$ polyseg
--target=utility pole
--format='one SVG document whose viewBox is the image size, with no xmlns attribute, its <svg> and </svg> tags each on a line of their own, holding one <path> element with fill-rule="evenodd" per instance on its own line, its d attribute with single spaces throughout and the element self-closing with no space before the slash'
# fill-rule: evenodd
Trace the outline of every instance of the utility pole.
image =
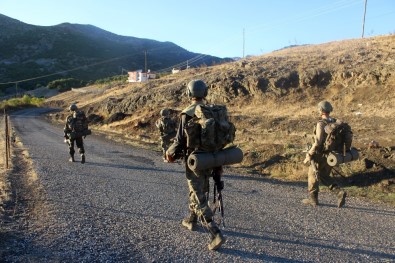
<svg viewBox="0 0 395 263">
<path fill-rule="evenodd" d="M 243 27 L 243 59 L 245 56 L 245 30 Z"/>
<path fill-rule="evenodd" d="M 364 38 L 364 34 L 365 20 L 366 14 L 367 0 L 365 0 L 364 5 L 364 13 L 363 17 L 362 30 L 362 38 Z"/>
<path fill-rule="evenodd" d="M 145 55 L 145 73 L 147 73 L 147 51 L 146 50 L 144 51 Z"/>
<path fill-rule="evenodd" d="M 15 99 L 17 97 L 18 93 L 18 82 L 15 82 L 15 89 L 16 93 L 15 94 Z"/>
</svg>

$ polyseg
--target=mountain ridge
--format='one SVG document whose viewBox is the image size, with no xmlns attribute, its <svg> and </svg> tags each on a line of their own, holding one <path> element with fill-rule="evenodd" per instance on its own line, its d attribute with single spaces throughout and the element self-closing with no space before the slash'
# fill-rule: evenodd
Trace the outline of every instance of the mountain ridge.
<svg viewBox="0 0 395 263">
<path fill-rule="evenodd" d="M 145 51 L 147 55 L 148 68 L 154 71 L 165 69 L 183 62 L 201 56 L 195 63 L 191 62 L 190 66 L 210 65 L 222 63 L 233 60 L 228 58 L 220 58 L 203 54 L 193 53 L 169 41 L 163 42 L 147 39 L 118 35 L 91 25 L 64 23 L 53 26 L 38 26 L 27 24 L 18 20 L 0 14 L 0 45 L 1 49 L 0 56 L 0 83 L 9 82 L 26 79 L 62 72 L 61 74 L 27 83 L 20 83 L 23 88 L 30 89 L 40 86 L 44 86 L 51 80 L 63 78 L 74 78 L 89 81 L 121 74 L 123 69 L 134 70 L 145 68 Z"/>
</svg>

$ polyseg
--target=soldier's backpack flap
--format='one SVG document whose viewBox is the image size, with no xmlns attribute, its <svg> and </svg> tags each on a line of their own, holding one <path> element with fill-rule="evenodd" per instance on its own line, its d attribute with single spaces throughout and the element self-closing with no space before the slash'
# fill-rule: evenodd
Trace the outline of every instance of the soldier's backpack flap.
<svg viewBox="0 0 395 263">
<path fill-rule="evenodd" d="M 91 133 L 91 132 L 88 128 L 88 121 L 83 111 L 75 111 L 73 114 L 72 127 L 72 131 L 76 133 L 78 137 L 79 136 L 83 136 L 90 135 Z"/>
<path fill-rule="evenodd" d="M 168 134 L 174 135 L 176 132 L 176 123 L 169 117 L 165 117 L 161 119 L 161 124 L 163 131 L 162 129 L 163 134 L 170 135 Z"/>
<path fill-rule="evenodd" d="M 195 111 L 195 117 L 189 122 L 191 122 L 186 128 L 190 130 L 190 135 L 188 135 L 188 131 L 186 131 L 188 139 L 188 144 L 193 145 L 199 144 L 193 148 L 203 151 L 217 151 L 223 149 L 228 144 L 233 142 L 235 137 L 235 132 L 236 130 L 234 124 L 230 122 L 226 106 L 224 105 L 197 105 Z"/>
</svg>

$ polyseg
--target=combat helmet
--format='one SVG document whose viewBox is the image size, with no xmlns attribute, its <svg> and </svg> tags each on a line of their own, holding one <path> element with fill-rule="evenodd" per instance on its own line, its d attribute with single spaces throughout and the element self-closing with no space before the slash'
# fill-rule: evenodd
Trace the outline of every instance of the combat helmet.
<svg viewBox="0 0 395 263">
<path fill-rule="evenodd" d="M 160 115 L 164 117 L 169 116 L 170 113 L 168 109 L 163 109 L 160 111 Z"/>
<path fill-rule="evenodd" d="M 331 103 L 325 100 L 318 103 L 318 108 L 319 112 L 324 112 L 329 113 L 333 111 L 333 107 L 332 107 Z"/>
<path fill-rule="evenodd" d="M 193 80 L 189 82 L 187 86 L 187 94 L 189 98 L 202 98 L 206 97 L 208 93 L 208 89 L 204 81 L 200 80 Z"/>
<path fill-rule="evenodd" d="M 69 108 L 70 111 L 76 111 L 78 108 L 76 104 L 71 104 Z"/>
</svg>

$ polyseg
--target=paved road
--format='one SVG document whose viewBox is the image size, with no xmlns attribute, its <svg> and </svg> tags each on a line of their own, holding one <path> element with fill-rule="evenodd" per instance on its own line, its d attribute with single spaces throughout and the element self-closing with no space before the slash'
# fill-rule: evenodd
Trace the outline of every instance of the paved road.
<svg viewBox="0 0 395 263">
<path fill-rule="evenodd" d="M 162 163 L 159 153 L 120 144 L 92 135 L 85 140 L 87 163 L 68 163 L 67 146 L 63 143 L 62 128 L 48 124 L 30 110 L 11 117 L 18 135 L 28 149 L 46 196 L 46 208 L 48 212 L 30 219 L 24 250 L 21 255 L 14 255 L 7 260 L 16 261 L 22 257 L 39 261 L 88 262 L 395 262 L 395 209 L 349 198 L 344 209 L 337 209 L 335 197 L 329 193 L 320 194 L 321 206 L 315 209 L 303 206 L 300 200 L 306 196 L 306 184 L 278 182 L 264 178 L 246 176 L 226 171 L 224 197 L 227 228 L 223 231 L 228 240 L 218 252 L 207 250 L 208 234 L 202 229 L 193 233 L 181 228 L 180 220 L 187 214 L 187 188 L 182 165 Z"/>
</svg>

